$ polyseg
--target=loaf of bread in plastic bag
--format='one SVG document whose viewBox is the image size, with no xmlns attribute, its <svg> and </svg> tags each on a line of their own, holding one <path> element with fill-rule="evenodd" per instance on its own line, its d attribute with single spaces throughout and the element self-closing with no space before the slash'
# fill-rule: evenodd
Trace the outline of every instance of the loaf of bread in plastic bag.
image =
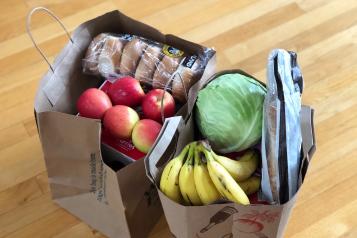
<svg viewBox="0 0 357 238">
<path fill-rule="evenodd" d="M 181 102 L 185 102 L 189 88 L 201 77 L 208 61 L 212 55 L 213 50 L 208 48 L 203 54 L 197 55 L 191 55 L 184 52 L 171 46 L 157 42 L 138 36 L 126 34 L 121 34 L 101 33 L 93 39 L 88 48 L 83 63 L 83 71 L 89 74 L 101 76 L 105 78 L 115 78 L 128 75 L 134 77 L 142 83 L 147 84 L 153 88 L 165 88 L 171 92 L 175 99 Z"/>
</svg>

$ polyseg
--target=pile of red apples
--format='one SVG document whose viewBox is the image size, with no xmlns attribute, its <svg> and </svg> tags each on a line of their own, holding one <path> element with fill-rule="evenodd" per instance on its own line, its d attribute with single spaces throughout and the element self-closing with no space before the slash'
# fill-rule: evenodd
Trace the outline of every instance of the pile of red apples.
<svg viewBox="0 0 357 238">
<path fill-rule="evenodd" d="M 146 153 L 149 151 L 156 139 L 162 127 L 162 111 L 165 118 L 175 115 L 175 102 L 171 94 L 161 89 L 153 89 L 146 94 L 137 79 L 130 77 L 123 77 L 115 81 L 110 87 L 107 93 L 97 88 L 92 88 L 88 89 L 81 94 L 77 102 L 77 109 L 80 115 L 84 117 L 102 120 L 104 128 L 114 137 L 120 139 L 131 139 L 135 147 L 141 152 Z M 139 115 L 135 109 L 141 106 L 142 114 L 140 119 Z"/>
</svg>

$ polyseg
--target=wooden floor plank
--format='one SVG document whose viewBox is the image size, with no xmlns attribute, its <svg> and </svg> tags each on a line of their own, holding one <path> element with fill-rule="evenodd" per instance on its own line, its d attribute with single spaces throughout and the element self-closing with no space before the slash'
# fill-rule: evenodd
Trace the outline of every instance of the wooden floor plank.
<svg viewBox="0 0 357 238">
<path fill-rule="evenodd" d="M 332 1 L 320 0 L 316 0 L 312 1 L 308 0 L 296 0 L 297 4 L 303 9 L 307 11 L 310 11 L 314 9 L 322 6 L 327 4 L 328 3 Z"/>
<path fill-rule="evenodd" d="M 173 6 L 180 4 L 187 0 L 156 0 L 154 5 L 151 1 L 112 1 L 117 7 L 118 10 L 127 13 L 126 15 L 130 16 L 130 17 L 142 20 L 146 17 L 161 11 L 164 9 L 170 8 Z"/>
<path fill-rule="evenodd" d="M 355 226 L 351 231 L 350 227 L 353 227 L 355 223 L 355 218 L 357 215 L 357 203 L 355 200 L 354 202 L 342 204 L 342 207 L 336 210 L 332 210 L 327 216 L 320 220 L 314 223 L 310 226 L 304 229 L 292 236 L 293 238 L 301 237 L 299 238 L 308 237 L 354 237 L 353 235 L 357 234 Z M 331 226 L 337 218 L 339 222 Z"/>
<path fill-rule="evenodd" d="M 244 8 L 223 16 L 215 20 L 209 22 L 203 25 L 199 26 L 180 35 L 181 36 L 186 39 L 197 42 L 204 42 L 230 30 L 234 28 L 242 25 L 266 13 L 275 9 L 289 4 L 292 1 L 284 0 L 269 0 L 267 1 L 260 1 L 254 4 L 252 4 Z"/>
<path fill-rule="evenodd" d="M 304 182 L 304 186 L 301 188 L 303 193 L 306 194 L 298 199 L 297 205 L 306 203 L 311 199 L 318 197 L 320 193 L 321 193 L 336 186 L 343 181 L 352 177 L 355 175 L 355 171 L 348 169 L 357 167 L 357 160 L 351 159 L 352 158 L 356 158 L 357 154 L 356 150 L 346 153 L 337 160 L 330 163 L 325 167 L 325 169 L 320 172 L 314 171 L 309 171 L 306 179 Z M 331 174 L 339 174 L 340 171 L 345 171 L 344 173 L 337 177 L 333 180 L 331 180 Z M 317 156 L 317 158 L 313 158 L 315 165 L 315 161 L 322 159 Z"/>
<path fill-rule="evenodd" d="M 29 138 L 29 136 L 26 130 L 26 129 L 22 123 L 18 123 L 16 124 L 0 130 L 0 151 L 5 148 L 9 147 L 19 142 L 28 138 Z"/>
<path fill-rule="evenodd" d="M 55 211 L 47 215 L 42 217 L 34 222 L 20 229 L 17 229 L 16 231 L 5 236 L 7 238 L 19 238 L 38 237 L 49 238 L 68 229 L 68 227 L 75 226 L 73 225 L 79 224 L 79 220 L 62 209 L 58 209 Z M 43 227 L 51 227 L 51 229 L 43 229 Z"/>
<path fill-rule="evenodd" d="M 27 226 L 36 222 L 47 215 L 59 210 L 61 210 L 64 214 L 65 212 L 56 205 L 50 199 L 51 195 L 48 193 L 37 198 L 27 202 L 8 212 L 0 215 L 0 238 L 5 237 L 19 230 L 27 227 Z M 58 223 L 62 223 L 62 221 L 58 219 Z M 43 227 L 42 228 L 43 230 L 47 230 Z M 46 227 L 52 229 L 52 227 Z"/>
<path fill-rule="evenodd" d="M 293 21 L 289 21 L 270 30 L 248 40 L 237 44 L 224 50 L 224 53 L 233 65 L 250 57 L 255 54 L 261 51 L 274 45 L 278 46 L 278 43 L 284 40 L 288 39 L 297 35 L 302 32 L 317 26 L 320 24 L 348 11 L 355 6 L 355 0 L 348 0 L 344 1 L 337 1 L 323 6 L 305 14 L 298 18 Z"/>
<path fill-rule="evenodd" d="M 34 97 L 37 90 L 38 85 L 37 84 L 37 78 L 36 80 L 36 84 L 33 79 L 33 81 L 19 83 L 17 87 L 16 86 L 8 90 L 3 90 L 0 94 L 0 112 L 15 106 L 18 104 L 23 103 L 30 101 L 32 101 Z"/>
<path fill-rule="evenodd" d="M 206 8 L 211 5 L 217 3 L 217 0 L 210 0 L 198 2 L 194 0 L 187 0 L 175 5 L 166 8 L 142 19 L 146 24 L 152 25 L 165 32 L 170 29 L 165 28 L 175 23 L 180 22 L 180 19 L 187 17 L 191 15 L 196 14 L 197 11 L 202 8 Z M 162 19 L 167 19 L 163 22 Z M 175 31 L 174 34 L 178 34 Z"/>
<path fill-rule="evenodd" d="M 38 79 L 48 71 L 49 67 L 44 60 L 40 55 L 35 48 L 31 48 L 11 55 L 0 60 L 0 75 L 1 79 L 4 84 L 1 90 L 4 91 L 8 90 L 27 82 L 31 81 L 31 79 Z M 58 54 L 68 41 L 67 36 L 62 35 L 62 36 L 43 44 L 39 44 L 39 47 L 44 51 L 46 56 L 49 58 L 50 62 L 53 62 L 54 55 Z M 9 65 L 8 62 L 14 62 L 14 61 L 18 63 Z M 24 71 L 28 71 L 28 75 L 23 75 Z"/>
<path fill-rule="evenodd" d="M 357 17 L 355 13 L 357 9 L 353 8 L 348 12 L 341 14 L 310 29 L 302 32 L 297 35 L 282 41 L 277 40 L 275 47 L 293 50 L 299 53 L 298 57 L 301 67 L 316 63 L 316 58 L 320 57 L 330 51 L 342 45 L 352 41 L 356 32 Z M 267 48 L 252 56 L 233 65 L 233 66 L 245 68 L 249 72 L 254 73 L 259 78 L 264 78 L 265 76 L 266 57 L 272 48 Z"/>
<path fill-rule="evenodd" d="M 9 188 L 8 189 L 1 192 L 0 193 L 0 216 L 30 201 L 43 195 L 43 192 L 37 181 L 36 177 L 31 177 L 31 178 L 27 180 Z"/>
<path fill-rule="evenodd" d="M 2 27 L 2 29 L 7 27 L 10 23 L 14 21 L 14 18 L 16 18 L 19 16 L 26 14 L 28 9 L 27 9 L 26 5 L 23 0 L 13 0 L 10 5 L 8 1 L 0 1 L 0 6 L 2 14 L 0 16 L 0 24 Z M 14 31 L 14 29 L 10 29 L 13 31 Z M 8 29 L 3 29 L 6 30 Z"/>
<path fill-rule="evenodd" d="M 179 5 L 175 5 L 169 8 L 164 9 L 156 13 L 143 18 L 142 17 L 143 22 L 147 23 L 154 26 L 160 30 L 164 32 L 168 32 L 179 35 L 206 23 L 214 20 L 219 18 L 223 15 L 228 14 L 236 10 L 247 6 L 256 2 L 256 0 L 246 0 L 242 1 L 228 0 L 220 0 L 218 1 L 188 1 L 183 3 Z M 229 5 L 231 8 L 221 8 L 222 5 Z M 162 21 L 163 17 L 167 19 L 167 21 Z M 173 24 L 175 24 L 175 28 L 171 28 Z"/>
<path fill-rule="evenodd" d="M 8 10 L 7 12 L 3 7 L 3 13 L 8 12 L 12 16 L 5 18 L 6 14 L 2 14 L 5 20 L 0 20 L 0 27 L 2 30 L 0 33 L 0 40 L 2 41 L 13 38 L 22 34 L 25 33 L 25 24 L 26 16 L 29 10 L 37 6 L 42 6 L 46 7 L 55 12 L 61 19 L 70 15 L 74 14 L 82 9 L 87 8 L 102 2 L 102 0 L 92 0 L 88 1 L 76 0 L 56 0 L 48 1 L 30 0 L 26 1 L 22 0 L 17 0 L 18 4 L 10 4 L 6 3 Z M 41 13 L 34 15 L 31 22 L 31 29 L 37 29 L 54 22 L 52 18 Z M 56 28 L 60 31 L 60 27 Z M 21 3 L 21 6 L 18 5 Z"/>
<path fill-rule="evenodd" d="M 356 50 L 357 44 L 350 42 L 346 44 L 336 48 L 321 56 L 316 59 L 319 62 L 314 65 L 305 66 L 306 70 L 305 76 L 311 79 L 310 86 L 322 79 L 329 77 L 335 73 L 341 68 L 345 68 L 353 66 L 353 61 L 357 56 L 352 53 Z M 337 62 L 333 61 L 337 58 L 335 57 L 345 57 L 347 60 Z M 318 70 L 317 65 L 324 69 L 326 70 Z M 333 65 L 330 64 L 333 62 Z"/>
<path fill-rule="evenodd" d="M 7 128 L 16 124 L 33 117 L 33 109 L 34 105 L 33 101 L 25 101 L 27 102 L 17 104 L 16 106 L 12 107 L 1 112 L 2 117 L 1 119 L 0 130 L 3 129 Z"/>
<path fill-rule="evenodd" d="M 348 44 L 354 44 L 357 38 L 356 29 L 357 31 L 356 23 L 357 23 L 354 11 L 348 11 L 346 19 L 344 14 L 338 16 L 330 21 L 330 24 L 339 23 L 338 19 L 344 18 L 344 25 L 338 28 L 329 27 L 330 31 L 318 26 L 310 31 L 304 32 L 295 37 L 279 43 L 279 47 L 282 48 L 296 50 L 298 57 L 300 67 L 304 68 L 304 75 L 306 80 L 309 80 L 309 84 L 305 84 L 307 88 L 312 87 L 313 84 L 322 79 L 323 78 L 306 78 L 307 73 L 320 71 L 320 60 L 328 58 L 332 51 L 336 51 L 336 49 Z M 261 59 L 268 54 L 270 49 L 267 49 L 248 59 L 237 64 L 241 67 L 246 67 L 252 70 L 248 72 L 255 72 L 256 69 L 262 69 L 258 72 L 253 74 L 260 79 L 264 79 L 266 74 L 265 66 L 266 62 L 263 63 Z M 301 38 L 304 39 L 309 39 L 310 35 L 313 40 L 310 40 L 303 45 L 298 46 Z M 340 51 L 341 56 L 345 54 L 345 51 Z M 320 34 L 316 32 L 320 32 L 323 36 L 314 36 Z M 353 52 L 346 52 L 349 54 L 353 54 Z M 314 40 L 318 37 L 318 41 Z M 333 66 L 338 66 L 334 64 Z"/>
<path fill-rule="evenodd" d="M 354 76 L 357 69 L 357 65 L 352 65 L 351 67 L 347 67 L 335 74 L 329 77 L 327 77 L 314 84 L 310 87 L 306 88 L 306 95 L 303 99 L 304 104 L 313 105 L 317 113 L 315 118 L 316 122 L 320 122 L 326 120 L 335 115 L 339 112 L 346 110 L 351 107 L 353 108 L 355 100 L 356 100 L 354 87 L 356 87 L 356 81 Z M 343 106 L 336 109 L 330 107 L 331 103 L 343 103 Z M 345 79 L 343 80 L 336 80 L 337 77 Z"/>
<path fill-rule="evenodd" d="M 53 238 L 67 238 L 71 237 L 82 238 L 95 238 L 95 235 L 91 229 L 86 225 L 82 223 L 79 223 L 68 229 L 63 232 L 59 233 L 58 235 L 54 235 Z"/>
<path fill-rule="evenodd" d="M 0 192 L 8 188 L 24 181 L 32 177 L 37 175 L 45 170 L 45 164 L 42 156 L 42 152 L 38 136 L 34 136 L 27 139 L 7 148 L 0 151 Z"/>
<path fill-rule="evenodd" d="M 90 19 L 91 16 L 94 17 L 98 14 L 107 12 L 115 9 L 115 5 L 110 1 L 106 1 L 86 9 L 79 11 L 72 15 L 64 18 L 62 20 L 67 29 L 71 31 L 81 23 L 85 21 Z M 23 34 L 4 41 L 0 43 L 0 58 L 3 58 L 12 54 L 17 53 L 32 47 L 32 43 L 29 39 L 26 33 Z M 54 38 L 64 34 L 63 31 L 58 30 L 59 28 L 58 23 L 51 23 L 43 27 L 32 31 L 33 35 L 36 36 L 37 42 L 40 43 Z"/>
<path fill-rule="evenodd" d="M 320 221 L 315 219 L 316 216 L 322 217 L 326 217 L 335 211 L 341 209 L 341 207 L 346 206 L 352 207 L 355 202 L 351 198 L 357 191 L 357 187 L 353 185 L 357 177 L 357 175 L 350 177 L 320 194 L 319 193 L 319 198 L 312 199 L 305 202 L 301 204 L 297 204 L 295 210 L 293 211 L 292 218 L 304 217 L 304 219 L 292 219 L 289 225 L 288 233 L 285 235 L 290 236 L 303 230 L 307 230 L 314 225 Z M 320 206 L 321 201 L 320 198 L 327 202 L 326 206 Z"/>
<path fill-rule="evenodd" d="M 32 117 L 23 121 L 23 124 L 25 128 L 27 133 L 30 137 L 36 135 L 37 135 L 38 131 L 36 123 L 35 117 L 36 116 Z"/>
<path fill-rule="evenodd" d="M 295 18 L 304 14 L 304 11 L 300 9 L 296 3 L 292 3 L 287 5 L 286 5 L 268 12 L 250 21 L 243 25 L 238 26 L 203 43 L 204 45 L 216 47 L 214 48 L 218 51 L 221 52 L 229 47 L 233 46 L 238 43 L 243 42 L 264 32 L 276 27 L 284 22 L 292 20 Z M 246 69 L 250 72 L 252 70 Z M 290 14 L 286 14 L 287 11 Z"/>
<path fill-rule="evenodd" d="M 319 149 L 324 150 L 325 157 L 319 160 L 313 161 L 313 165 L 310 169 L 311 172 L 315 172 L 317 173 L 330 163 L 344 156 L 348 153 L 356 149 L 354 139 L 357 132 L 357 122 L 355 119 L 355 115 L 349 111 L 356 110 L 357 106 L 355 106 L 342 112 L 336 114 L 336 116 L 330 118 L 322 122 L 317 125 L 317 130 L 320 130 L 316 133 L 317 139 L 320 134 L 322 134 L 318 142 Z M 344 148 L 340 150 L 335 148 Z M 326 138 L 322 137 L 322 136 L 326 135 Z"/>
<path fill-rule="evenodd" d="M 49 187 L 47 171 L 43 172 L 35 176 L 36 181 L 38 184 L 43 194 L 50 193 L 50 189 Z"/>
</svg>

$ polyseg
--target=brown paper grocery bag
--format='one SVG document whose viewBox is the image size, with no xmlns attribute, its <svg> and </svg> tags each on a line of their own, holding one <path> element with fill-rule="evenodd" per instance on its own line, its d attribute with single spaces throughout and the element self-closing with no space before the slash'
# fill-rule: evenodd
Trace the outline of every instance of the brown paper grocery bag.
<svg viewBox="0 0 357 238">
<path fill-rule="evenodd" d="M 154 28 L 134 20 L 117 11 L 113 11 L 82 24 L 73 32 L 72 37 L 67 31 L 70 41 L 59 54 L 52 65 L 46 60 L 50 65 L 50 69 L 41 80 L 35 100 L 35 115 L 49 178 L 49 183 L 54 201 L 67 210 L 84 221 L 92 227 L 110 237 L 146 237 L 163 212 L 156 189 L 146 177 L 143 158 L 117 171 L 108 166 L 106 161 L 116 161 L 121 155 L 107 147 L 101 145 L 100 137 L 101 133 L 101 126 L 100 121 L 76 116 L 75 103 L 81 93 L 87 88 L 100 86 L 103 79 L 87 75 L 82 73 L 82 60 L 93 37 L 103 32 L 122 33 L 134 34 L 174 46 L 187 52 L 198 54 L 202 51 L 202 46 L 184 40 L 172 35 L 164 35 Z M 214 72 L 215 60 L 214 52 L 201 77 L 207 77 Z M 157 140 L 157 145 L 161 145 L 161 141 L 172 140 L 172 138 L 167 138 L 164 125 L 162 131 Z M 56 16 L 48 10 L 40 7 L 35 9 L 29 14 L 28 27 L 32 13 L 38 10 L 44 10 L 57 20 Z M 181 115 L 187 115 L 187 104 L 181 109 Z M 164 146 L 160 150 L 168 150 Z M 45 57 L 40 49 L 40 53 Z"/>
<path fill-rule="evenodd" d="M 148 177 L 156 186 L 170 230 L 178 238 L 216 238 L 248 237 L 269 238 L 282 237 L 290 214 L 293 206 L 296 200 L 297 194 L 285 204 L 279 205 L 269 205 L 255 204 L 247 206 L 240 205 L 233 203 L 215 204 L 204 206 L 183 206 L 171 200 L 159 190 L 160 177 L 165 164 L 182 150 L 184 146 L 193 141 L 194 135 L 194 130 L 193 116 L 191 116 L 186 122 L 178 117 L 170 118 L 167 122 L 167 129 L 165 132 L 167 139 L 160 142 L 168 151 L 156 148 L 145 158 L 145 164 Z M 303 160 L 306 164 L 306 169 L 311 158 L 315 150 L 315 144 L 313 122 L 313 109 L 307 106 L 303 106 L 301 112 L 301 123 L 303 142 Z M 197 95 L 198 91 L 217 76 L 228 73 L 240 73 L 253 77 L 240 70 L 230 70 L 217 73 L 210 78 L 199 82 L 192 87 L 189 93 L 189 110 L 192 111 Z M 172 138 L 171 142 L 168 138 Z M 302 173 L 306 173 L 305 169 Z"/>
</svg>

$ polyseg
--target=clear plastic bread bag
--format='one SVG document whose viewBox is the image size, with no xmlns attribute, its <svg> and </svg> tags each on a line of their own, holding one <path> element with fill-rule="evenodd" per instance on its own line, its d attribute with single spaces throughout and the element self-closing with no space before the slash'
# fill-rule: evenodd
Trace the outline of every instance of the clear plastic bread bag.
<svg viewBox="0 0 357 238">
<path fill-rule="evenodd" d="M 212 56 L 213 49 L 205 48 L 204 53 L 197 55 L 190 55 L 181 50 L 175 48 L 171 46 L 157 42 L 138 36 L 126 34 L 118 34 L 102 33 L 94 38 L 89 46 L 83 62 L 83 69 L 84 73 L 101 76 L 107 79 L 116 78 L 123 76 L 132 76 L 144 84 L 148 85 L 153 88 L 165 88 L 171 92 L 175 99 L 182 103 L 186 102 L 186 96 L 189 88 L 201 77 L 207 63 Z"/>
</svg>

